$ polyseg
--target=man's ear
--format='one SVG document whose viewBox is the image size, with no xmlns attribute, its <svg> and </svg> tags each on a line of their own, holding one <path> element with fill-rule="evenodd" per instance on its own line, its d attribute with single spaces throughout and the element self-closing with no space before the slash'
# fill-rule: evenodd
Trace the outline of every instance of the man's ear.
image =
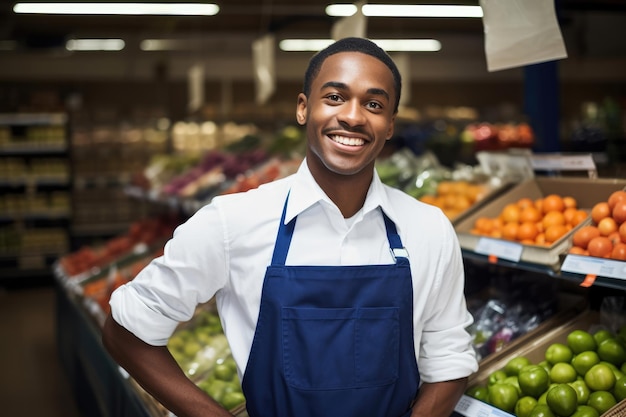
<svg viewBox="0 0 626 417">
<path fill-rule="evenodd" d="M 393 137 L 395 124 L 395 120 L 396 114 L 394 114 L 391 119 L 390 122 L 386 138 L 386 140 L 390 140 Z"/>
<path fill-rule="evenodd" d="M 306 124 L 307 116 L 307 98 L 304 93 L 300 93 L 297 98 L 296 119 L 297 123 L 302 126 Z"/>
</svg>

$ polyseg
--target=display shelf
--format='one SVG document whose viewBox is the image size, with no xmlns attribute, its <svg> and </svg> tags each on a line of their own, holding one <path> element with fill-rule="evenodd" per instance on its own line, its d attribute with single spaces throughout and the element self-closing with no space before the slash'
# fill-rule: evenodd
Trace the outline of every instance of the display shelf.
<svg viewBox="0 0 626 417">
<path fill-rule="evenodd" d="M 44 145 L 38 144 L 34 144 L 31 146 L 26 146 L 23 144 L 12 144 L 0 143 L 0 156 L 10 156 L 47 155 L 62 154 L 66 153 L 68 149 L 66 144 L 48 144 Z"/>
<path fill-rule="evenodd" d="M 70 159 L 67 132 L 68 116 L 64 113 L 0 113 L 0 191 L 3 195 L 0 205 L 0 272 L 7 277 L 26 279 L 30 276 L 35 276 L 41 271 L 48 271 L 55 259 L 64 252 L 70 250 L 68 225 L 71 215 L 71 186 Z"/>
<path fill-rule="evenodd" d="M 99 417 L 113 416 L 118 417 L 156 417 L 148 409 L 138 394 L 136 389 L 132 387 L 127 375 L 112 359 L 105 350 L 101 341 L 101 330 L 85 312 L 78 300 L 58 285 L 56 289 L 57 342 L 61 363 L 67 375 L 81 414 L 88 416 Z"/>
<path fill-rule="evenodd" d="M 550 266 L 525 262 L 515 262 L 480 254 L 470 250 L 462 249 L 462 254 L 464 259 L 484 264 L 492 264 L 508 268 L 517 269 L 541 274 L 556 279 L 560 279 L 575 283 L 585 287 L 593 285 L 620 290 L 626 290 L 626 262 L 618 261 L 611 261 L 620 264 L 624 266 L 617 272 L 623 277 L 609 277 L 596 274 L 591 271 L 587 273 L 575 273 L 561 270 L 560 265 L 557 270 Z M 563 261 L 566 255 L 562 256 Z"/>
</svg>

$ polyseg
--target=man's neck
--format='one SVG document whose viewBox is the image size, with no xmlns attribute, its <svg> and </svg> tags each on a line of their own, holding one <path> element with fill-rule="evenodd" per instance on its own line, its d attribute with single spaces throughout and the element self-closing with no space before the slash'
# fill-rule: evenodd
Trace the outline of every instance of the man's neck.
<svg viewBox="0 0 626 417">
<path fill-rule="evenodd" d="M 309 168 L 315 180 L 321 188 L 340 210 L 344 218 L 349 218 L 356 214 L 363 206 L 373 177 L 373 171 L 368 171 L 370 175 L 364 173 L 357 175 L 342 175 L 331 172 L 325 168 L 321 169 L 317 169 L 309 163 Z"/>
</svg>

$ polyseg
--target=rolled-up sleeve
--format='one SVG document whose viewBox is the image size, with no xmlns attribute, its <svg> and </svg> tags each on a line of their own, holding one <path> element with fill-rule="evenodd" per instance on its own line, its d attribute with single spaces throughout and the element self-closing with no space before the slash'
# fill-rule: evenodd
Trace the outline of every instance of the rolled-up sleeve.
<svg viewBox="0 0 626 417">
<path fill-rule="evenodd" d="M 111 312 L 114 320 L 145 342 L 152 345 L 165 345 L 179 323 L 191 319 L 198 304 L 206 302 L 223 286 L 227 279 L 226 268 L 226 252 L 225 235 L 218 209 L 211 205 L 203 208 L 176 229 L 173 236 L 165 246 L 163 255 L 155 259 L 147 266 L 131 281 L 115 290 L 110 299 Z"/>
<path fill-rule="evenodd" d="M 467 309 L 464 291 L 464 267 L 460 247 L 455 233 L 451 225 L 446 224 L 444 228 L 443 244 L 437 264 L 436 273 L 436 282 L 428 299 L 428 304 L 424 311 L 428 313 L 423 323 L 418 361 L 421 378 L 425 382 L 438 382 L 467 377 L 478 369 L 478 365 L 470 334 L 466 330 L 473 322 L 473 318 Z"/>
</svg>

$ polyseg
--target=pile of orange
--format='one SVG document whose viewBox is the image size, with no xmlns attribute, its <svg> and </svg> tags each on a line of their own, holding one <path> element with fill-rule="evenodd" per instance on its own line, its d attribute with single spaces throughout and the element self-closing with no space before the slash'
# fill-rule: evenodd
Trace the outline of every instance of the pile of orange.
<svg viewBox="0 0 626 417">
<path fill-rule="evenodd" d="M 588 217 L 588 212 L 578 208 L 577 200 L 570 196 L 561 196 L 557 194 L 550 194 L 534 200 L 524 197 L 515 202 L 507 204 L 496 218 L 481 217 L 476 220 L 471 233 L 479 235 L 516 241 L 526 244 L 550 246 L 566 234 L 573 228 Z"/>
<path fill-rule="evenodd" d="M 488 188 L 484 185 L 462 180 L 457 181 L 442 181 L 437 184 L 436 193 L 425 195 L 419 198 L 420 201 L 439 207 L 449 219 L 453 219 L 469 208 L 479 200 L 484 197 Z"/>
<path fill-rule="evenodd" d="M 569 251 L 570 253 L 594 256 L 595 257 L 608 258 L 620 260 L 626 260 L 626 191 L 620 190 L 612 193 L 607 200 L 596 203 L 592 208 L 591 214 L 592 222 L 588 225 L 581 228 L 574 233 L 572 241 L 573 245 Z"/>
</svg>

